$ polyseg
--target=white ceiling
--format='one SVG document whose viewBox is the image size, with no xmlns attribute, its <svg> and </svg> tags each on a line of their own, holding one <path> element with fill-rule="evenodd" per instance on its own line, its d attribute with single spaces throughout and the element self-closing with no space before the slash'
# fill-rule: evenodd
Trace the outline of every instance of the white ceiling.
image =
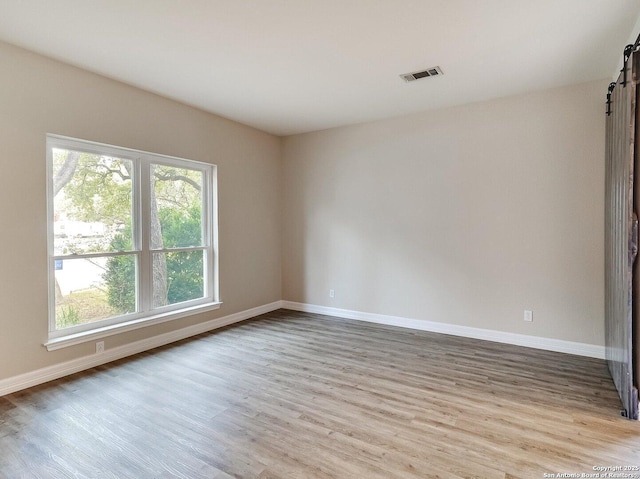
<svg viewBox="0 0 640 479">
<path fill-rule="evenodd" d="M 564 85 L 611 77 L 640 10 L 640 0 L 67 0 L 0 0 L 0 39 L 278 135 L 285 135 L 356 123 Z M 397 75 L 437 65 L 442 66 L 444 76 L 406 83 Z"/>
</svg>

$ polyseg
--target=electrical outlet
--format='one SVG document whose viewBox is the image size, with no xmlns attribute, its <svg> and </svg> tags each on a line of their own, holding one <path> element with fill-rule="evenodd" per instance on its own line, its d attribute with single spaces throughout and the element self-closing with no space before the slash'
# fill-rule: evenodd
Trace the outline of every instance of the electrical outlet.
<svg viewBox="0 0 640 479">
<path fill-rule="evenodd" d="M 532 322 L 533 320 L 532 311 L 530 310 L 524 310 L 524 321 L 527 322 Z"/>
<path fill-rule="evenodd" d="M 329 296 L 330 298 L 334 298 L 335 297 L 335 293 L 334 289 L 330 289 L 329 292 Z"/>
<path fill-rule="evenodd" d="M 99 354 L 104 353 L 104 341 L 98 341 L 100 342 L 96 342 L 96 354 Z"/>
</svg>

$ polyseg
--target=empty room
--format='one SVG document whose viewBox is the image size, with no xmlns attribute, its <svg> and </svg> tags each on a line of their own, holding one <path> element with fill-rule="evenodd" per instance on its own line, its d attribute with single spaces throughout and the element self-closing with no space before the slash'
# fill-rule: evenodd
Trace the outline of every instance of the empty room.
<svg viewBox="0 0 640 479">
<path fill-rule="evenodd" d="M 640 0 L 265 1 L 257 0 L 8 0 L 0 2 L 0 337 L 0 478 L 226 479 L 359 478 L 481 478 L 640 477 L 640 423 L 637 416 L 640 375 L 640 264 L 638 249 L 640 101 Z"/>
</svg>

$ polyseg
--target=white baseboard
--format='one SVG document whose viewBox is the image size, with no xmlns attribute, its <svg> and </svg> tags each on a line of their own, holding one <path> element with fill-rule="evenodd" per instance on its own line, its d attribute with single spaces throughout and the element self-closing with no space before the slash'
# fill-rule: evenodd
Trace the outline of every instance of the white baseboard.
<svg viewBox="0 0 640 479">
<path fill-rule="evenodd" d="M 232 324 L 282 308 L 298 311 L 322 314 L 341 318 L 358 320 L 413 329 L 491 341 L 596 358 L 605 359 L 605 348 L 601 346 L 478 328 L 393 316 L 362 312 L 287 301 L 277 301 L 271 303 L 205 322 L 110 349 L 101 354 L 93 354 L 12 377 L 0 380 L 0 396 L 8 394 L 53 380 L 100 365 Z"/>
<path fill-rule="evenodd" d="M 8 394 L 66 376 L 84 370 L 129 356 L 219 328 L 282 308 L 282 300 L 271 303 L 180 329 L 110 349 L 101 354 L 95 354 L 78 358 L 5 379 L 0 380 L 0 396 Z"/>
<path fill-rule="evenodd" d="M 286 301 L 282 301 L 282 308 L 298 311 L 314 313 L 381 324 L 452 335 L 491 341 L 534 348 L 596 358 L 605 360 L 605 347 L 597 345 L 505 332 L 444 323 L 393 316 L 371 313 Z"/>
</svg>

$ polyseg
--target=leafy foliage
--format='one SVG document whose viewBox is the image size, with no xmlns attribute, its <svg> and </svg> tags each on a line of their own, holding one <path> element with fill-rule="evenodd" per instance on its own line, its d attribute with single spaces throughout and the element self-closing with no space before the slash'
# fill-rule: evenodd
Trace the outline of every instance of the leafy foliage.
<svg viewBox="0 0 640 479">
<path fill-rule="evenodd" d="M 203 257 L 201 251 L 178 252 L 168 253 L 166 259 L 168 289 L 167 294 L 169 304 L 172 304 L 201 297 L 203 293 Z M 163 243 L 165 248 L 196 246 L 201 244 L 201 210 L 200 205 L 194 205 L 186 209 L 172 208 L 168 207 L 160 209 L 158 213 L 162 232 Z"/>
<path fill-rule="evenodd" d="M 108 225 L 119 224 L 123 225 L 130 224 L 132 197 L 132 191 L 129 171 L 132 167 L 131 161 L 86 153 L 82 153 L 78 161 L 75 172 L 71 180 L 64 188 L 65 196 L 68 210 L 78 221 L 94 222 L 98 221 Z M 62 155 L 55 155 L 54 160 L 54 170 L 63 160 Z"/>
<path fill-rule="evenodd" d="M 76 325 L 81 323 L 80 315 L 76 307 L 71 306 L 63 307 L 56 313 L 56 327 L 60 329 Z"/>
<path fill-rule="evenodd" d="M 198 203 L 187 208 L 181 208 L 181 209 L 169 207 L 160 208 L 158 214 L 160 221 L 163 243 L 165 248 L 197 246 L 201 245 L 201 208 Z"/>
<path fill-rule="evenodd" d="M 172 304 L 202 297 L 203 293 L 203 256 L 201 251 L 167 252 L 166 259 L 168 304 Z M 186 209 L 181 209 L 170 207 L 163 208 L 158 211 L 163 241 L 165 248 L 192 246 L 199 245 L 201 241 L 201 209 L 198 204 Z M 103 277 L 107 286 L 108 303 L 118 312 L 123 313 L 135 311 L 135 259 L 133 255 L 111 257 L 107 263 L 107 270 Z M 127 250 L 131 248 L 130 240 L 131 234 L 125 229 L 122 234 L 116 235 L 110 244 L 114 250 Z"/>
<path fill-rule="evenodd" d="M 133 195 L 132 180 L 133 162 L 130 160 L 78 151 L 54 149 L 54 165 L 55 214 L 63 234 L 56 236 L 56 246 L 62 254 L 76 254 L 131 251 L 133 247 Z M 202 245 L 202 231 L 201 210 L 203 175 L 201 171 L 158 164 L 151 166 L 149 242 L 151 249 L 185 248 Z M 203 268 L 204 262 L 203 251 L 152 252 L 152 282 L 154 307 L 202 297 L 204 288 Z M 136 254 L 109 256 L 102 278 L 104 282 L 101 290 L 111 311 L 106 314 L 124 314 L 136 311 Z M 78 316 L 85 316 L 81 310 Z M 83 322 L 89 318 L 80 318 Z"/>
<path fill-rule="evenodd" d="M 118 312 L 122 314 L 136 311 L 135 282 L 136 275 L 135 268 L 135 257 L 132 255 L 110 257 L 107 263 L 107 269 L 103 276 L 107 287 L 107 294 L 108 304 Z M 111 242 L 112 249 L 122 251 L 131 249 L 131 235 L 129 226 L 124 232 L 116 235 Z"/>
</svg>

